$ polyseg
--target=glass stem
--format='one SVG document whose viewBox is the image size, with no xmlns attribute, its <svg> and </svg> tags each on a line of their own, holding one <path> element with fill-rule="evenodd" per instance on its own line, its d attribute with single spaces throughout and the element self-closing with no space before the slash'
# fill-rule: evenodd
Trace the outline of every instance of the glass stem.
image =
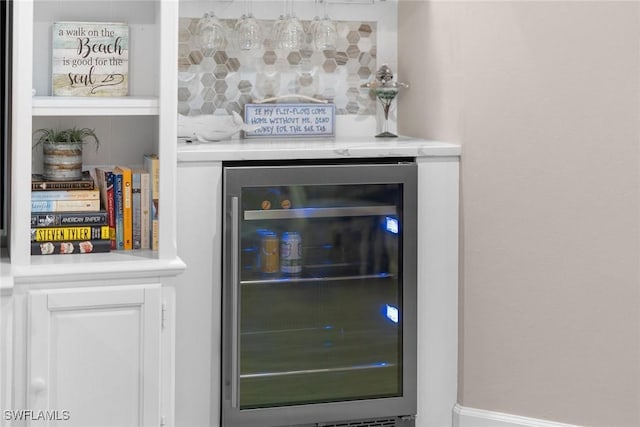
<svg viewBox="0 0 640 427">
<path fill-rule="evenodd" d="M 386 99 L 380 99 L 383 108 L 384 118 L 383 127 L 382 131 L 384 132 L 388 132 L 388 119 L 391 103 L 392 100 Z"/>
</svg>

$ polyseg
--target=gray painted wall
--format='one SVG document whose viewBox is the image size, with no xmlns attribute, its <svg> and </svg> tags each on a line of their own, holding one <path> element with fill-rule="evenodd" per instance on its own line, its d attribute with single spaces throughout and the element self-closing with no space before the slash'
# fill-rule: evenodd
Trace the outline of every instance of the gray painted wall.
<svg viewBox="0 0 640 427">
<path fill-rule="evenodd" d="M 399 97 L 399 130 L 404 134 L 458 142 L 463 144 L 461 226 L 461 305 L 459 402 L 465 406 L 581 425 L 627 427 L 640 426 L 640 150 L 640 2 L 579 1 L 464 2 L 400 0 L 398 76 L 412 86 Z"/>
</svg>

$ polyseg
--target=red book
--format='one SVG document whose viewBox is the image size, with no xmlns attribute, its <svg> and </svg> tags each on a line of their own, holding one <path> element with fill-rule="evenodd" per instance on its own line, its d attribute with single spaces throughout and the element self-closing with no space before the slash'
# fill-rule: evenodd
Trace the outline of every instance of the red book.
<svg viewBox="0 0 640 427">
<path fill-rule="evenodd" d="M 116 166 L 113 170 L 114 173 L 122 174 L 122 188 L 123 210 L 123 228 L 124 250 L 133 250 L 133 231 L 132 233 L 133 226 L 132 191 L 132 169 L 125 166 Z"/>
<path fill-rule="evenodd" d="M 116 223 L 114 197 L 115 197 L 114 190 L 113 174 L 111 168 L 97 167 L 95 169 L 97 182 L 100 190 L 102 207 L 107 213 L 107 217 L 110 233 L 111 249 L 114 250 L 117 248 L 116 237 Z"/>
</svg>

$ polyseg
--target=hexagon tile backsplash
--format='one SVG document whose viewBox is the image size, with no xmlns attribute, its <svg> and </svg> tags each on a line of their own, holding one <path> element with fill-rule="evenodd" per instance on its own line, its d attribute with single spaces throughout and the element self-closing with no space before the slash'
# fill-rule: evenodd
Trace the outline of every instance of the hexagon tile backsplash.
<svg viewBox="0 0 640 427">
<path fill-rule="evenodd" d="M 226 30 L 227 37 L 224 50 L 201 48 L 196 33 L 199 18 L 180 18 L 179 54 L 178 63 L 178 113 L 187 116 L 195 116 L 204 114 L 230 115 L 234 110 L 242 115 L 245 103 L 275 96 L 297 94 L 328 100 L 336 104 L 336 114 L 376 115 L 376 99 L 366 90 L 360 88 L 361 84 L 370 81 L 376 70 L 376 22 L 336 21 L 338 36 L 335 50 L 318 51 L 313 47 L 308 34 L 305 46 L 299 50 L 287 50 L 275 48 L 271 35 L 274 21 L 260 20 L 262 31 L 266 35 L 261 49 L 246 51 L 237 49 L 232 39 L 233 28 L 237 20 L 225 19 L 221 20 Z M 306 33 L 311 21 L 302 21 Z"/>
</svg>

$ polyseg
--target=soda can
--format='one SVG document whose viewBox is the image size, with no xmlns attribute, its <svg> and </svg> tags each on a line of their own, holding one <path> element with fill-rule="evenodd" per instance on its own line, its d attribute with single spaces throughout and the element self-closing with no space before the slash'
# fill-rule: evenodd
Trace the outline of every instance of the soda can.
<svg viewBox="0 0 640 427">
<path fill-rule="evenodd" d="M 301 272 L 302 268 L 302 243 L 300 234 L 296 232 L 286 232 L 282 234 L 280 245 L 280 271 L 285 274 L 297 274 Z"/>
<path fill-rule="evenodd" d="M 262 273 L 277 273 L 279 270 L 279 240 L 276 234 L 270 231 L 265 231 L 261 233 L 260 258 L 261 269 Z"/>
</svg>

